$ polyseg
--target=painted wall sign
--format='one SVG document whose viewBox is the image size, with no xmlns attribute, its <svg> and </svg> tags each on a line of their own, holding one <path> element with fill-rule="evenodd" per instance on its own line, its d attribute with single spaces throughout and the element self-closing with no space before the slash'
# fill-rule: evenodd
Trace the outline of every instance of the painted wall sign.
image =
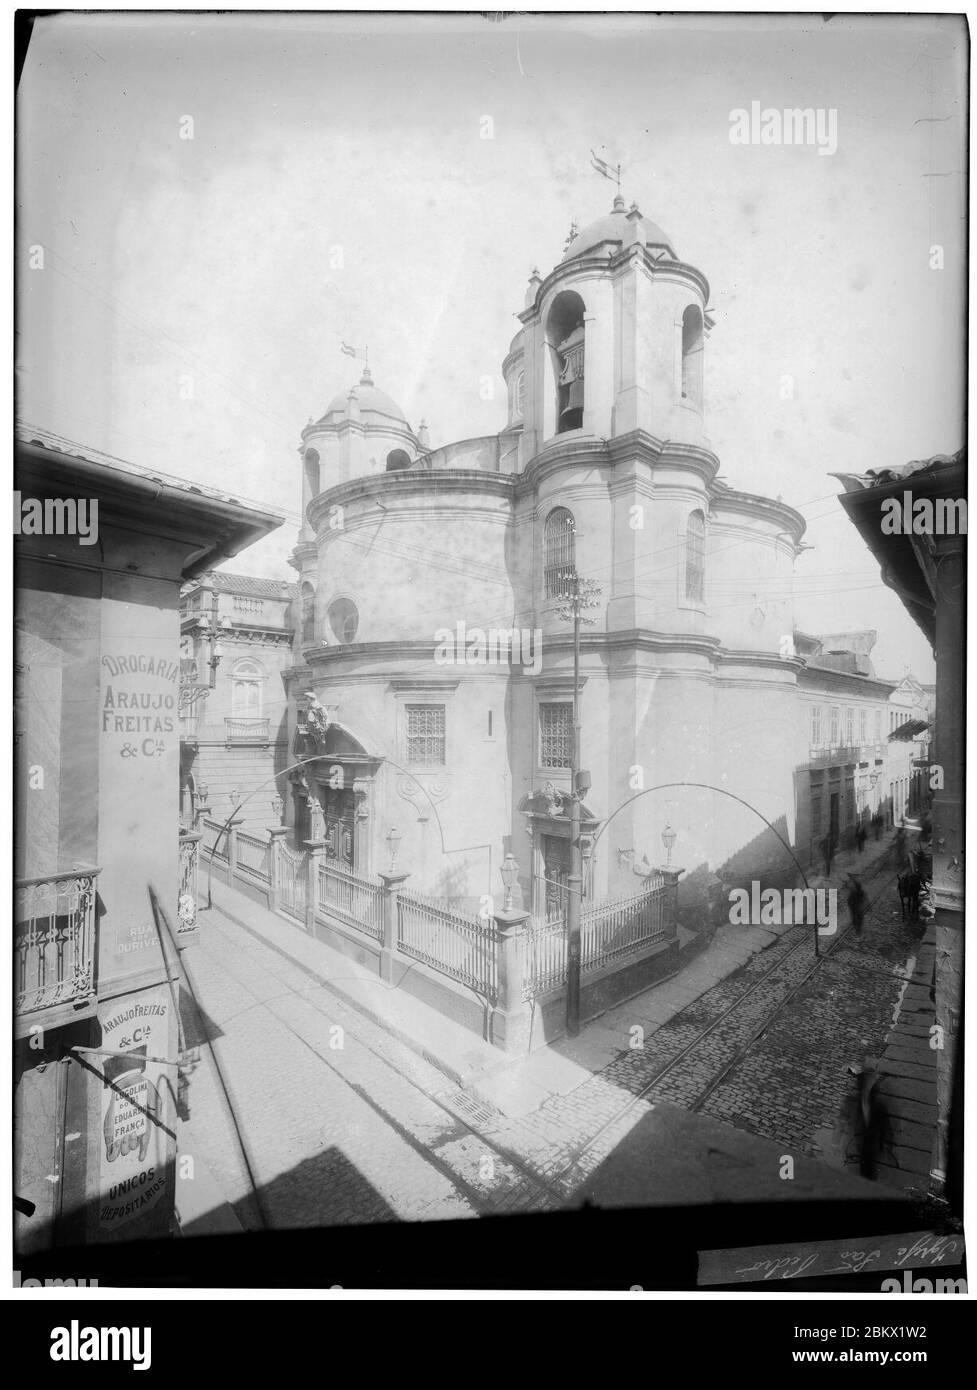
<svg viewBox="0 0 977 1390">
<path fill-rule="evenodd" d="M 110 1000 L 102 1009 L 102 1047 L 129 1055 L 102 1058 L 102 1082 L 98 1222 L 101 1239 L 125 1228 L 127 1238 L 133 1238 L 132 1225 L 167 1231 L 172 1207 L 174 1141 L 172 1091 L 176 1071 L 150 1059 L 169 1056 L 174 1047 L 170 997 L 166 986 Z"/>
<path fill-rule="evenodd" d="M 98 862 L 103 870 L 99 882 L 101 916 L 99 934 L 100 980 L 115 982 L 131 977 L 145 987 L 164 977 L 165 969 L 150 906 L 149 883 L 156 885 L 172 921 L 178 905 L 179 680 L 180 676 L 178 613 L 147 601 L 145 583 L 119 581 L 119 599 L 103 597 L 100 610 L 102 642 L 99 658 L 98 722 L 99 764 L 98 815 Z M 171 597 L 168 591 L 154 595 L 161 603 Z"/>
<path fill-rule="evenodd" d="M 177 734 L 179 663 L 145 653 L 131 654 L 104 654 L 102 660 L 101 733 L 116 738 L 120 758 L 163 757 L 167 747 L 165 736 Z"/>
</svg>

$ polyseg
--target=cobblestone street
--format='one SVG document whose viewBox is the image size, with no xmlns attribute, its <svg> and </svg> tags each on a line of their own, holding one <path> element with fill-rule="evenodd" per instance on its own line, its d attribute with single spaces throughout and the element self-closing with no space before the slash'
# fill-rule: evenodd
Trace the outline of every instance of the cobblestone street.
<svg viewBox="0 0 977 1390">
<path fill-rule="evenodd" d="M 244 1226 L 312 1226 L 392 1220 L 448 1219 L 511 1211 L 537 1211 L 599 1198 L 590 1178 L 656 1106 L 682 1107 L 768 1141 L 797 1156 L 845 1158 L 846 1135 L 838 1136 L 838 1117 L 855 1083 L 846 1068 L 881 1050 L 906 981 L 905 968 L 922 936 L 919 924 L 901 922 L 890 869 L 883 866 L 868 887 L 874 902 L 860 941 L 843 931 L 815 958 L 810 928 L 795 927 L 663 1024 L 656 1021 L 644 995 L 614 1011 L 612 1024 L 622 1035 L 616 1058 L 592 1074 L 568 1062 L 565 1085 L 528 1113 L 512 1115 L 462 1088 L 238 923 L 214 910 L 189 965 L 199 1012 L 184 994 L 188 1045 L 204 1045 L 191 1081 L 189 1122 L 181 1149 L 204 1163 Z"/>
</svg>

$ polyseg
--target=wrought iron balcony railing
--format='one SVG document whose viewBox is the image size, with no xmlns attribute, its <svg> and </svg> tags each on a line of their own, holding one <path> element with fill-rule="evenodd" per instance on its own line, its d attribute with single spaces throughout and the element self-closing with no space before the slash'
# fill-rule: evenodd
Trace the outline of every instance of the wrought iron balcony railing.
<svg viewBox="0 0 977 1390">
<path fill-rule="evenodd" d="M 847 743 L 813 746 L 809 747 L 809 762 L 813 764 L 856 763 L 884 757 L 887 745 L 883 743 L 868 742 L 851 744 Z"/>
<path fill-rule="evenodd" d="M 97 954 L 96 879 L 101 869 L 85 866 L 66 872 L 15 882 L 14 964 L 15 980 L 15 1011 L 19 1033 L 56 1008 L 71 1017 L 82 1011 L 93 1012 L 96 1004 L 95 977 Z"/>
<path fill-rule="evenodd" d="M 267 743 L 269 739 L 269 719 L 225 717 L 225 735 L 227 743 Z"/>
</svg>

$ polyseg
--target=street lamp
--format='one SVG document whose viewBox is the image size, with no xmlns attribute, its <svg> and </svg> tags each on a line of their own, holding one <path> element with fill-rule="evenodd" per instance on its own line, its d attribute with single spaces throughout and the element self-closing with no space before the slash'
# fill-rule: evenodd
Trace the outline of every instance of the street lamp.
<svg viewBox="0 0 977 1390">
<path fill-rule="evenodd" d="M 518 879 L 518 866 L 514 855 L 510 852 L 505 855 L 500 872 L 505 887 L 504 910 L 509 912 L 512 908 L 512 893 Z"/>
<path fill-rule="evenodd" d="M 666 868 L 670 868 L 672 850 L 677 838 L 677 834 L 667 822 L 665 827 L 661 833 L 661 841 L 666 853 Z"/>
<path fill-rule="evenodd" d="M 389 854 L 389 869 L 391 873 L 394 871 L 399 847 L 402 837 L 401 833 L 396 827 L 392 827 L 389 831 L 386 837 L 386 842 Z"/>
</svg>

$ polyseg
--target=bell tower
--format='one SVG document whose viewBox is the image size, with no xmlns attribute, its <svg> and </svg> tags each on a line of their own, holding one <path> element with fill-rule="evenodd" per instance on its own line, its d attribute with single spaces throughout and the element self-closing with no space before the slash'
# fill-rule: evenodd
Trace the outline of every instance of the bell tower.
<svg viewBox="0 0 977 1390">
<path fill-rule="evenodd" d="M 520 318 L 523 328 L 513 345 L 522 375 L 520 390 L 523 426 L 520 448 L 521 465 L 550 446 L 579 437 L 611 438 L 639 430 L 660 439 L 709 448 L 704 429 L 704 348 L 711 321 L 707 309 L 709 286 L 703 273 L 680 260 L 668 235 L 633 204 L 629 211 L 619 194 L 609 214 L 573 235 L 560 262 L 543 280 L 534 272 Z"/>
</svg>

